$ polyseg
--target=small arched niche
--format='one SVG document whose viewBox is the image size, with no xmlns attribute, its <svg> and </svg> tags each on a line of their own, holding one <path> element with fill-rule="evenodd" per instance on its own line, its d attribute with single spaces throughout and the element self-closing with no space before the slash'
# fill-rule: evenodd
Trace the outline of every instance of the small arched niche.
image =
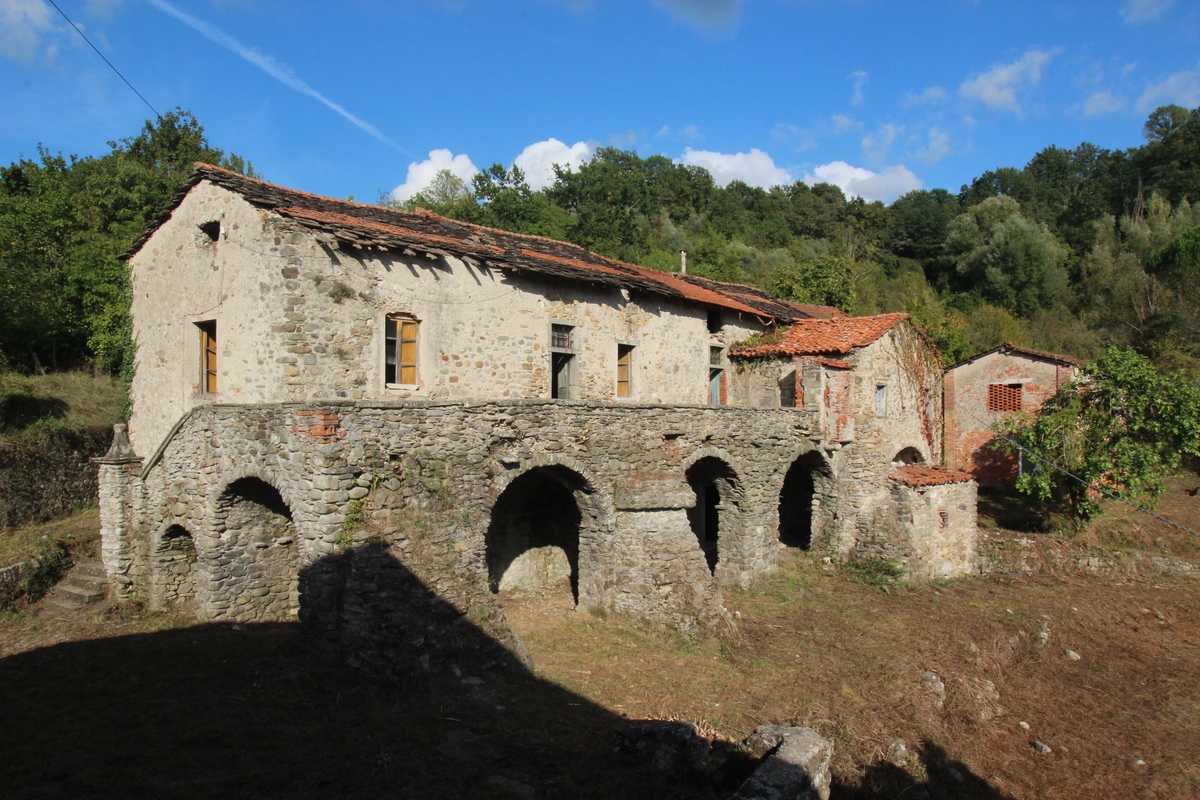
<svg viewBox="0 0 1200 800">
<path fill-rule="evenodd" d="M 924 463 L 925 459 L 920 450 L 915 447 L 905 447 L 895 454 L 891 462 L 896 465 L 911 465 Z"/>
<path fill-rule="evenodd" d="M 274 486 L 259 478 L 249 477 L 234 481 L 223 492 L 217 504 L 218 552 L 206 554 L 214 605 L 223 615 L 227 614 L 238 621 L 280 621 L 294 618 L 298 609 L 297 552 L 292 511 Z"/>
</svg>

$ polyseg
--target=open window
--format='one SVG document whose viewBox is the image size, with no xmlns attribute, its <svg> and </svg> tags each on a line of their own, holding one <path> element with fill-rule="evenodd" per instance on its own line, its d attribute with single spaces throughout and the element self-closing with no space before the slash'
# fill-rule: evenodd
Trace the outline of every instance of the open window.
<svg viewBox="0 0 1200 800">
<path fill-rule="evenodd" d="M 550 337 L 551 375 L 550 395 L 552 399 L 573 400 L 578 398 L 578 378 L 577 374 L 576 333 L 575 326 L 555 323 L 551 325 Z"/>
<path fill-rule="evenodd" d="M 389 315 L 386 319 L 385 344 L 385 383 L 392 385 L 400 385 L 413 386 L 417 385 L 417 353 L 419 321 L 409 315 Z"/>
<path fill-rule="evenodd" d="M 877 417 L 885 417 L 887 414 L 887 386 L 882 384 L 876 385 L 875 400 L 875 412 Z"/>
<path fill-rule="evenodd" d="M 726 401 L 725 380 L 725 374 L 723 366 L 723 347 L 711 346 L 709 350 L 708 368 L 709 382 L 708 403 L 712 406 L 724 405 Z"/>
<path fill-rule="evenodd" d="M 201 393 L 214 393 L 218 392 L 217 375 L 217 327 L 215 319 L 195 323 L 199 333 L 199 348 L 200 358 L 199 385 Z"/>
<path fill-rule="evenodd" d="M 628 398 L 632 396 L 631 386 L 632 368 L 632 361 L 634 346 L 629 344 L 618 344 L 617 351 L 616 394 L 617 398 Z"/>
</svg>

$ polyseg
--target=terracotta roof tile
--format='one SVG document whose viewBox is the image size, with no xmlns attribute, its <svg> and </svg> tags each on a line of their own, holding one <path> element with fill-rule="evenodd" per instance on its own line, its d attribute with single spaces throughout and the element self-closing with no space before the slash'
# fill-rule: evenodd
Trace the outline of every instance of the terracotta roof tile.
<svg viewBox="0 0 1200 800">
<path fill-rule="evenodd" d="M 906 466 L 893 470 L 889 474 L 889 478 L 906 485 L 916 487 L 960 483 L 973 480 L 973 476 L 968 473 L 937 466 L 916 464 Z"/>
<path fill-rule="evenodd" d="M 947 369 L 952 369 L 972 362 L 990 354 L 997 353 L 1005 354 L 1010 352 L 1050 361 L 1066 364 L 1080 368 L 1086 367 L 1086 361 L 1070 355 L 1054 353 L 1016 346 L 1009 343 L 1004 343 L 998 346 L 977 354 L 955 364 Z"/>
<path fill-rule="evenodd" d="M 730 355 L 737 357 L 757 357 L 774 355 L 793 356 L 827 354 L 845 354 L 857 347 L 865 346 L 876 341 L 901 321 L 911 319 L 909 314 L 893 313 L 866 317 L 842 317 L 827 319 L 805 319 L 795 322 L 778 342 L 747 347 L 736 345 L 730 348 Z"/>
<path fill-rule="evenodd" d="M 135 254 L 174 211 L 193 187 L 205 180 L 236 193 L 257 207 L 269 209 L 347 246 L 361 249 L 412 250 L 477 259 L 487 266 L 501 270 L 534 272 L 571 280 L 614 286 L 751 315 L 760 319 L 785 324 L 799 320 L 840 318 L 845 314 L 834 308 L 784 302 L 752 287 L 721 283 L 693 276 L 662 272 L 600 256 L 576 245 L 531 235 L 518 234 L 448 219 L 429 212 L 410 212 L 323 197 L 270 184 L 210 165 L 199 163 L 174 199 L 127 252 L 127 258 Z"/>
</svg>

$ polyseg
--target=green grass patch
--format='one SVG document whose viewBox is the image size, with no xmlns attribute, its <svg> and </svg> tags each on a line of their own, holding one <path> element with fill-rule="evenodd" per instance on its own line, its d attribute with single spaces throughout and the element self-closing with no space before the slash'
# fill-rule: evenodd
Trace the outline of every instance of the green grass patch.
<svg viewBox="0 0 1200 800">
<path fill-rule="evenodd" d="M 117 378 L 84 372 L 64 372 L 37 376 L 25 376 L 13 373 L 0 373 L 0 441 L 7 440 L 15 443 L 35 441 L 54 434 L 110 426 L 122 420 L 126 397 L 125 385 Z"/>
<path fill-rule="evenodd" d="M 71 515 L 50 522 L 35 524 L 9 529 L 0 529 L 0 567 L 18 563 L 52 545 L 61 541 L 75 557 L 92 558 L 98 555 L 100 532 L 99 508 L 94 505 Z"/>
</svg>

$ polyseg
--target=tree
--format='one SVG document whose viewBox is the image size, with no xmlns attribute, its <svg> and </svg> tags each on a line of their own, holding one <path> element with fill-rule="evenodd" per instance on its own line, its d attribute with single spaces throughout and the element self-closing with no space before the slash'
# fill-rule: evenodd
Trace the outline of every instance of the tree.
<svg viewBox="0 0 1200 800">
<path fill-rule="evenodd" d="M 770 279 L 770 292 L 778 297 L 797 302 L 834 306 L 848 312 L 853 305 L 855 282 L 861 275 L 861 266 L 845 256 L 823 254 L 814 258 L 775 270 Z"/>
<path fill-rule="evenodd" d="M 1031 454 L 1032 468 L 1024 470 L 1016 485 L 1019 491 L 1045 499 L 1061 496 L 1081 518 L 1100 513 L 1101 490 L 1137 504 L 1153 504 L 1164 490 L 1164 479 L 1178 469 L 1185 455 L 1200 455 L 1200 387 L 1180 371 L 1161 373 L 1144 357 L 1129 349 L 1110 348 L 1102 358 L 1087 367 L 1084 380 L 1067 385 L 1042 406 L 1035 419 L 1017 414 L 1002 423 L 1002 431 L 1014 444 L 999 440 L 1002 448 L 1013 454 L 1019 447 Z M 1073 473 L 1081 482 L 1064 473 Z"/>
</svg>

